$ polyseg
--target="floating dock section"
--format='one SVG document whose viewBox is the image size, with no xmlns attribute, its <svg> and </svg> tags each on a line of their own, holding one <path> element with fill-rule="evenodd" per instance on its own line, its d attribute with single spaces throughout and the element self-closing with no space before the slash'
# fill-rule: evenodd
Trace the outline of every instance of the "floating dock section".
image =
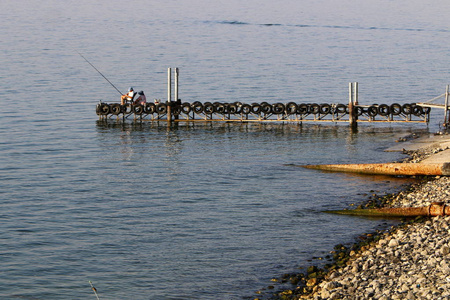
<svg viewBox="0 0 450 300">
<path fill-rule="evenodd" d="M 294 103 L 296 102 L 270 104 L 266 102 L 248 104 L 239 102 L 228 103 L 220 102 L 178 102 L 154 103 L 147 103 L 143 105 L 125 104 L 127 105 L 102 103 L 97 105 L 96 112 L 100 119 L 124 119 L 181 122 L 193 122 L 197 121 L 210 122 L 231 121 L 244 122 L 344 122 L 350 123 L 355 122 L 417 122 L 428 123 L 431 108 L 412 104 L 373 105 L 369 106 L 356 105 L 352 107 L 353 114 L 351 114 L 349 105 L 342 104 Z"/>
<path fill-rule="evenodd" d="M 293 122 L 297 123 L 308 122 L 345 122 L 353 126 L 360 122 L 368 122 L 372 123 L 383 122 L 403 122 L 428 123 L 431 109 L 430 105 L 420 105 L 415 103 L 399 104 L 385 104 L 361 105 L 358 100 L 358 82 L 350 83 L 348 104 L 340 103 L 307 103 L 297 102 L 279 103 L 257 102 L 252 103 L 232 102 L 202 102 L 198 101 L 186 102 L 179 100 L 178 77 L 180 71 L 176 67 L 173 81 L 171 68 L 168 68 L 168 92 L 167 101 L 156 101 L 142 105 L 129 103 L 122 105 L 118 103 L 99 103 L 96 108 L 96 112 L 101 120 L 113 120 L 124 121 L 128 119 L 140 121 L 195 122 Z M 172 81 L 175 86 L 172 94 Z"/>
</svg>

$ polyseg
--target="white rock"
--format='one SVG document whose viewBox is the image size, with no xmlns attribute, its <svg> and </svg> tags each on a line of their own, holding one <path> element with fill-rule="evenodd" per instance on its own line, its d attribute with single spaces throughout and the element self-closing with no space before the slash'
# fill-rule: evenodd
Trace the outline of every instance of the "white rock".
<svg viewBox="0 0 450 300">
<path fill-rule="evenodd" d="M 398 246 L 398 241 L 395 239 L 391 239 L 388 244 L 389 247 L 393 248 Z"/>
</svg>

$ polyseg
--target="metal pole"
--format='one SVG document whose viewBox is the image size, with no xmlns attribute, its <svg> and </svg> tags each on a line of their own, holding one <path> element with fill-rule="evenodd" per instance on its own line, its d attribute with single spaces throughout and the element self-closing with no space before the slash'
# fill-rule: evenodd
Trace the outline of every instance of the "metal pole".
<svg viewBox="0 0 450 300">
<path fill-rule="evenodd" d="M 179 98 L 178 91 L 179 91 L 178 87 L 179 72 L 179 68 L 175 68 L 175 74 L 174 91 L 174 102 L 173 102 L 175 106 L 178 106 L 179 104 L 178 102 Z M 174 114 L 174 119 L 177 120 L 178 120 L 179 115 L 178 114 Z M 178 111 L 178 108 L 177 109 Z"/>
<path fill-rule="evenodd" d="M 352 84 L 350 81 L 349 86 L 349 100 L 348 104 L 349 112 L 349 124 L 352 125 L 353 119 L 353 109 L 352 92 Z"/>
<path fill-rule="evenodd" d="M 448 123 L 448 108 L 449 92 L 449 85 L 446 86 L 445 102 L 444 111 L 445 109 L 444 116 L 444 126 L 446 127 Z"/>
<path fill-rule="evenodd" d="M 358 116 L 358 112 L 356 108 L 356 107 L 359 103 L 358 98 L 358 82 L 354 82 L 353 102 L 354 103 L 353 110 L 353 118 L 354 120 L 353 129 L 356 129 L 357 125 Z"/>
<path fill-rule="evenodd" d="M 171 94 L 172 90 L 171 77 L 171 68 L 168 68 L 168 91 L 167 108 L 167 121 L 170 122 L 172 121 L 171 102 Z"/>
<path fill-rule="evenodd" d="M 179 85 L 178 87 L 179 72 L 179 68 L 175 68 L 175 86 L 174 91 L 175 95 L 174 100 L 175 102 L 178 101 L 179 98 L 178 93 L 178 89 Z"/>
<path fill-rule="evenodd" d="M 171 102 L 172 85 L 171 84 L 171 68 L 168 68 L 168 95 L 167 102 Z"/>
<path fill-rule="evenodd" d="M 354 97 L 353 93 L 354 89 L 353 83 L 350 82 L 349 85 L 349 102 L 348 106 L 349 110 L 349 124 L 351 128 L 355 128 L 356 126 L 356 122 L 355 113 L 356 111 L 354 105 Z"/>
</svg>

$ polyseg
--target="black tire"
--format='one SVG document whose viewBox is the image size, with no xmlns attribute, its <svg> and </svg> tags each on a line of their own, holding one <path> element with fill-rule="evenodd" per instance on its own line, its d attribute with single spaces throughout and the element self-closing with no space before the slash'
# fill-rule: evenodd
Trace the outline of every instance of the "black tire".
<svg viewBox="0 0 450 300">
<path fill-rule="evenodd" d="M 225 105 L 222 103 L 216 102 L 213 104 L 214 108 L 214 112 L 220 114 L 224 114 L 225 112 Z"/>
<path fill-rule="evenodd" d="M 122 112 L 124 114 L 128 114 L 132 113 L 132 105 L 130 104 L 125 104 L 121 106 Z"/>
<path fill-rule="evenodd" d="M 144 109 L 143 105 L 139 104 L 135 105 L 133 107 L 133 113 L 137 115 L 142 115 L 143 111 L 144 113 Z"/>
<path fill-rule="evenodd" d="M 260 114 L 262 109 L 261 105 L 258 103 L 253 103 L 251 106 L 251 112 L 255 114 Z"/>
<path fill-rule="evenodd" d="M 274 114 L 278 114 L 278 115 L 286 113 L 285 112 L 285 105 L 281 103 L 275 103 L 274 105 L 273 103 L 272 109 Z"/>
<path fill-rule="evenodd" d="M 320 111 L 319 109 L 320 114 L 321 114 L 325 115 L 330 113 L 331 110 L 331 106 L 328 104 L 321 104 L 320 107 Z"/>
<path fill-rule="evenodd" d="M 233 103 L 231 103 L 226 105 L 226 110 L 228 114 L 236 114 L 238 110 L 237 105 Z"/>
<path fill-rule="evenodd" d="M 309 105 L 302 103 L 304 104 L 299 104 L 297 107 L 297 114 L 303 114 L 301 115 L 308 114 L 309 111 L 308 106 Z"/>
<path fill-rule="evenodd" d="M 286 104 L 286 114 L 290 115 L 297 114 L 297 108 L 298 108 L 297 104 L 293 102 L 290 102 Z"/>
<path fill-rule="evenodd" d="M 390 114 L 390 109 L 389 105 L 385 104 L 382 104 L 378 106 L 378 114 L 382 116 L 389 116 Z"/>
<path fill-rule="evenodd" d="M 314 114 L 319 114 L 320 112 L 320 105 L 318 104 L 314 104 L 316 103 L 312 104 L 309 107 L 309 113 Z"/>
<path fill-rule="evenodd" d="M 356 115 L 358 116 L 362 116 L 364 112 L 364 109 L 361 107 L 357 106 L 353 108 L 356 110 Z"/>
<path fill-rule="evenodd" d="M 144 112 L 147 114 L 153 114 L 156 110 L 156 105 L 153 103 L 146 103 L 145 107 L 144 108 Z"/>
<path fill-rule="evenodd" d="M 264 103 L 261 103 L 261 110 L 265 115 L 269 115 L 269 114 L 273 113 L 272 107 L 273 106 L 266 102 L 262 102 Z"/>
<path fill-rule="evenodd" d="M 194 113 L 199 114 L 203 112 L 204 108 L 202 103 L 197 101 L 192 104 L 192 111 L 193 109 Z"/>
<path fill-rule="evenodd" d="M 167 113 L 167 104 L 165 103 L 160 103 L 156 105 L 156 112 L 159 114 L 163 114 Z"/>
<path fill-rule="evenodd" d="M 409 115 L 412 114 L 413 110 L 413 106 L 410 104 L 404 104 L 402 107 L 402 111 L 405 115 Z"/>
<path fill-rule="evenodd" d="M 429 107 L 422 107 L 423 113 L 425 114 L 429 114 L 431 112 L 431 108 Z"/>
<path fill-rule="evenodd" d="M 189 114 L 192 110 L 191 104 L 186 102 L 187 103 L 183 103 L 181 106 L 181 111 L 185 114 Z"/>
<path fill-rule="evenodd" d="M 232 104 L 236 105 L 237 108 L 236 113 L 237 114 L 241 114 L 242 110 L 242 105 L 244 105 L 240 102 L 235 102 Z"/>
<path fill-rule="evenodd" d="M 371 117 L 375 117 L 378 113 L 378 108 L 375 106 L 370 106 L 367 110 L 368 115 Z"/>
<path fill-rule="evenodd" d="M 391 105 L 390 108 L 391 115 L 400 115 L 402 111 L 402 106 L 400 104 L 396 103 L 395 103 Z"/>
<path fill-rule="evenodd" d="M 111 111 L 110 105 L 106 104 L 107 103 L 102 103 L 99 110 L 101 115 L 108 115 Z"/>
<path fill-rule="evenodd" d="M 348 112 L 347 111 L 348 106 L 343 104 L 337 104 L 334 109 L 335 113 L 339 114 L 343 114 Z"/>
<path fill-rule="evenodd" d="M 121 105 L 116 103 L 117 104 L 111 104 L 110 110 L 111 108 L 111 112 L 113 115 L 117 115 L 121 113 L 122 112 Z"/>
<path fill-rule="evenodd" d="M 203 109 L 204 113 L 208 114 L 212 114 L 214 111 L 214 105 L 210 102 L 206 102 L 205 104 L 204 102 Z"/>
<path fill-rule="evenodd" d="M 178 116 L 181 112 L 182 111 L 181 109 L 181 105 L 177 104 L 179 103 L 174 102 L 173 104 L 172 102 L 172 112 L 173 114 Z"/>
<path fill-rule="evenodd" d="M 243 104 L 241 108 L 241 113 L 244 114 L 249 114 L 251 111 L 251 105 L 247 104 Z"/>
<path fill-rule="evenodd" d="M 415 116 L 420 116 L 424 114 L 423 108 L 420 106 L 415 105 L 414 107 L 413 105 L 412 112 Z"/>
</svg>

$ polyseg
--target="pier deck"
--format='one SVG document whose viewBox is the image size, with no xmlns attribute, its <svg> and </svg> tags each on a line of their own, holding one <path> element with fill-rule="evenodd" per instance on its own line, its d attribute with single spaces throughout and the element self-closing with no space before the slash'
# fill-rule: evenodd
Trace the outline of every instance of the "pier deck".
<svg viewBox="0 0 450 300">
<path fill-rule="evenodd" d="M 235 103 L 209 102 L 202 103 L 197 101 L 192 103 L 186 102 L 147 103 L 143 105 L 126 105 L 102 103 L 98 104 L 96 111 L 101 119 L 124 120 L 129 119 L 143 121 L 197 122 L 294 122 L 298 123 L 305 122 L 351 122 L 349 105 L 339 104 L 296 103 L 292 102 L 286 104 L 282 103 L 269 104 L 265 102 L 248 104 L 236 102 Z M 381 105 L 356 105 L 352 107 L 355 122 L 369 122 L 373 123 L 390 122 L 405 122 L 428 123 L 431 108 L 412 104 L 395 104 L 389 105 L 383 104 Z"/>
</svg>

